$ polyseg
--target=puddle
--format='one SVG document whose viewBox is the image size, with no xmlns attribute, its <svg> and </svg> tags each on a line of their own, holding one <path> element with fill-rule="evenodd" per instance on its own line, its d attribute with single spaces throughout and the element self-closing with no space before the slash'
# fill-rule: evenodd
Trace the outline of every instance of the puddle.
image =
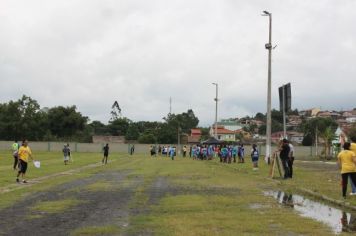
<svg viewBox="0 0 356 236">
<path fill-rule="evenodd" d="M 287 194 L 283 192 L 267 191 L 262 193 L 266 196 L 271 196 L 275 198 L 282 205 L 289 208 L 296 210 L 300 216 L 311 218 L 327 225 L 332 228 L 333 232 L 337 234 L 343 232 L 356 232 L 356 212 L 346 212 L 342 210 L 305 198 L 303 196 L 291 194 Z"/>
</svg>

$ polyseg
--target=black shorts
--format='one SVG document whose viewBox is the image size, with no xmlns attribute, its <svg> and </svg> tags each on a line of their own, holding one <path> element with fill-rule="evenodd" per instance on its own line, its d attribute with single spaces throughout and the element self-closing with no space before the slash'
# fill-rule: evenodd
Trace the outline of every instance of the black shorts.
<svg viewBox="0 0 356 236">
<path fill-rule="evenodd" d="M 19 164 L 20 170 L 19 168 L 19 173 L 21 173 L 25 174 L 27 170 L 27 167 L 28 163 L 20 159 L 19 160 Z"/>
</svg>

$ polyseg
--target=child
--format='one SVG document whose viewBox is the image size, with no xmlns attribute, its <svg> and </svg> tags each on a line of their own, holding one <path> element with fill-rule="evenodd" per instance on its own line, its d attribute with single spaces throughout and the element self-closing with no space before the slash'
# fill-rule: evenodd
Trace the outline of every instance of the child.
<svg viewBox="0 0 356 236">
<path fill-rule="evenodd" d="M 239 160 L 240 163 L 244 163 L 244 148 L 243 144 L 240 144 L 240 146 L 238 150 L 238 154 Z"/>
<path fill-rule="evenodd" d="M 253 148 L 251 152 L 251 156 L 253 164 L 253 170 L 258 170 L 258 166 L 259 152 L 258 152 L 256 144 L 253 144 L 252 148 Z"/>
</svg>

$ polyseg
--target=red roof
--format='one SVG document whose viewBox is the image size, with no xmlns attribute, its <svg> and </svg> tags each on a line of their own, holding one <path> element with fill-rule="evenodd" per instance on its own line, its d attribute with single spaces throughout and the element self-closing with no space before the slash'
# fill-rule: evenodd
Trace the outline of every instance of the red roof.
<svg viewBox="0 0 356 236">
<path fill-rule="evenodd" d="M 218 126 L 217 133 L 218 134 L 235 134 L 235 131 L 233 131 L 223 128 L 219 128 Z"/>
<path fill-rule="evenodd" d="M 200 129 L 191 129 L 191 136 L 201 136 L 202 133 Z"/>
</svg>

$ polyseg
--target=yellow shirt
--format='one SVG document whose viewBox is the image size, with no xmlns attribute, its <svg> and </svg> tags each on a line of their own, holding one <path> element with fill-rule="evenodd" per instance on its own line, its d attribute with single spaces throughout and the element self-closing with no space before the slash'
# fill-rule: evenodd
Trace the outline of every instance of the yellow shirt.
<svg viewBox="0 0 356 236">
<path fill-rule="evenodd" d="M 355 156 L 354 152 L 347 150 L 343 150 L 345 151 L 341 151 L 338 155 L 338 159 L 341 164 L 341 173 L 344 174 L 342 173 L 356 172 L 356 166 L 354 162 L 353 161 L 353 157 L 355 157 Z"/>
<path fill-rule="evenodd" d="M 355 154 L 356 156 L 356 143 L 351 143 L 350 150 L 351 152 L 352 150 Z"/>
<path fill-rule="evenodd" d="M 27 146 L 27 147 L 22 146 L 19 148 L 18 155 L 19 159 L 24 160 L 22 161 L 28 162 L 28 159 L 30 155 L 32 155 L 31 149 Z"/>
</svg>

